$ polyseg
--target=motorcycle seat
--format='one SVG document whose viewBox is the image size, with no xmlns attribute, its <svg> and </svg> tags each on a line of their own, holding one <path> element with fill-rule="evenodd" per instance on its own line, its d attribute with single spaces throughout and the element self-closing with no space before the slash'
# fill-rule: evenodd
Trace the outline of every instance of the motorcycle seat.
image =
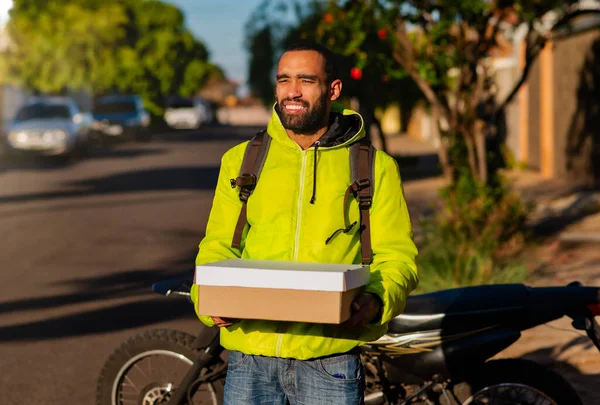
<svg viewBox="0 0 600 405">
<path fill-rule="evenodd" d="M 515 312 L 523 309 L 523 305 L 531 293 L 531 288 L 521 284 L 505 284 L 503 285 L 490 285 L 471 287 L 465 287 L 412 296 L 407 299 L 407 304 L 404 312 L 392 320 L 389 325 L 388 333 L 397 334 L 443 329 L 469 329 L 477 325 L 482 326 L 496 322 L 504 316 L 510 317 Z M 495 314 L 492 318 L 490 314 Z"/>
</svg>

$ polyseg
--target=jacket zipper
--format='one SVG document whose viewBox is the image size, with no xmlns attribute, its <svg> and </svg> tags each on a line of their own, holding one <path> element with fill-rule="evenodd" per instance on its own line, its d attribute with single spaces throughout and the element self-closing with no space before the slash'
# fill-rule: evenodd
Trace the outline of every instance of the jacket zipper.
<svg viewBox="0 0 600 405">
<path fill-rule="evenodd" d="M 304 180 L 306 168 L 306 160 L 307 154 L 306 150 L 301 150 L 302 156 L 302 165 L 300 175 L 300 187 L 298 201 L 298 209 L 296 229 L 295 237 L 294 252 L 293 260 L 296 261 L 298 260 L 300 236 L 302 213 L 302 205 L 304 190 Z M 275 356 L 280 357 L 281 353 L 281 349 L 283 337 L 283 333 L 279 333 L 277 338 Z"/>
<path fill-rule="evenodd" d="M 300 187 L 298 201 L 298 209 L 296 229 L 295 240 L 293 261 L 297 261 L 298 259 L 299 251 L 300 235 L 302 215 L 302 205 L 304 190 L 304 180 L 306 168 L 306 162 L 307 152 L 304 150 L 302 150 L 302 164 L 300 176 Z"/>
</svg>

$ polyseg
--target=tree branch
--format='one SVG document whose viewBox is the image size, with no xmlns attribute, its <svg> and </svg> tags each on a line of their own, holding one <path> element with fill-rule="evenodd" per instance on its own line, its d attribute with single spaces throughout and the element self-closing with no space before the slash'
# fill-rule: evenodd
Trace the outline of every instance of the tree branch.
<svg viewBox="0 0 600 405">
<path fill-rule="evenodd" d="M 494 16 L 492 12 L 486 19 L 486 21 L 483 27 L 483 32 L 479 35 L 479 39 L 478 43 L 476 47 L 475 59 L 478 60 L 485 56 L 496 42 L 495 38 L 499 31 L 502 19 L 506 16 L 506 11 L 502 10 L 500 15 L 496 16 L 496 20 L 490 27 L 490 23 Z M 493 30 L 488 34 L 490 29 Z"/>
<path fill-rule="evenodd" d="M 494 110 L 493 121 L 494 123 L 498 114 L 514 99 L 521 87 L 526 82 L 529 73 L 534 61 L 535 61 L 544 47 L 547 40 L 544 36 L 539 36 L 531 45 L 527 44 L 525 65 L 520 78 L 503 102 L 498 104 Z M 527 35 L 528 38 L 530 34 L 535 32 L 530 23 L 530 30 Z M 526 41 L 526 43 L 530 41 Z"/>
<path fill-rule="evenodd" d="M 404 67 L 407 72 L 411 77 L 417 85 L 423 94 L 430 104 L 438 106 L 442 106 L 437 96 L 431 87 L 426 81 L 422 79 L 418 73 L 414 68 L 414 63 L 408 63 L 399 55 L 395 52 L 393 55 L 394 59 L 402 66 Z"/>
<path fill-rule="evenodd" d="M 403 18 L 397 18 L 397 28 L 396 33 L 399 44 L 401 46 L 406 59 L 401 65 L 407 69 L 411 68 L 415 61 L 412 42 L 411 44 L 406 28 L 406 24 Z"/>
</svg>

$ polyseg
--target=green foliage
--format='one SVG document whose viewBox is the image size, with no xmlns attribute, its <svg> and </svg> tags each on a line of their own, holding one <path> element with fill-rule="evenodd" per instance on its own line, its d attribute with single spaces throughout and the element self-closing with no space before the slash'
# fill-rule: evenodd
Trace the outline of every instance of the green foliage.
<svg viewBox="0 0 600 405">
<path fill-rule="evenodd" d="M 527 275 L 525 267 L 516 259 L 524 246 L 525 236 L 523 229 L 524 224 L 531 207 L 524 206 L 519 197 L 511 191 L 505 179 L 498 187 L 486 187 L 476 182 L 468 171 L 464 171 L 456 183 L 441 191 L 441 206 L 434 216 L 423 221 L 424 238 L 421 243 L 418 261 L 422 282 L 419 291 L 425 291 L 471 285 L 514 282 L 522 282 Z"/>
<path fill-rule="evenodd" d="M 46 8 L 35 17 L 25 14 L 13 13 L 7 28 L 14 46 L 5 54 L 2 62 L 8 80 L 15 82 L 26 87 L 44 92 L 56 93 L 68 88 L 92 88 L 103 89 L 109 87 L 117 69 L 117 62 L 112 56 L 112 47 L 125 36 L 124 27 L 126 17 L 122 9 L 114 4 L 107 4 L 92 12 L 77 4 L 68 4 L 60 6 L 50 2 Z"/>
<path fill-rule="evenodd" d="M 521 283 L 527 280 L 528 270 L 523 264 L 509 258 L 503 261 L 494 261 L 487 255 L 474 252 L 459 255 L 454 251 L 457 247 L 445 243 L 439 251 L 428 248 L 421 251 L 417 261 L 420 275 L 420 282 L 415 294 L 431 292 L 460 287 L 493 284 L 500 284 Z"/>
<path fill-rule="evenodd" d="M 16 0 L 8 26 L 13 45 L 3 59 L 3 68 L 9 81 L 43 93 L 57 93 L 69 89 L 89 89 L 95 94 L 117 91 L 140 94 L 152 113 L 160 116 L 166 98 L 171 95 L 192 95 L 202 87 L 212 74 L 218 74 L 218 69 L 208 61 L 208 51 L 202 42 L 198 41 L 186 27 L 182 12 L 175 6 L 155 0 L 56 0 L 51 2 Z"/>
</svg>

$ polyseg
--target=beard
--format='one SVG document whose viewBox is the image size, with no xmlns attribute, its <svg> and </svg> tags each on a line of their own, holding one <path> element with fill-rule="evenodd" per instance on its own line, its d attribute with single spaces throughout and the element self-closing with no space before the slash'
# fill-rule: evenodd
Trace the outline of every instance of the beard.
<svg viewBox="0 0 600 405">
<path fill-rule="evenodd" d="M 312 134 L 323 128 L 327 122 L 327 94 L 325 93 L 318 99 L 312 108 L 310 107 L 309 103 L 302 100 L 296 100 L 287 98 L 277 102 L 275 109 L 279 116 L 284 128 L 298 134 Z M 301 104 L 307 108 L 302 114 L 287 114 L 284 109 L 283 105 L 286 101 L 290 101 Z"/>
</svg>

